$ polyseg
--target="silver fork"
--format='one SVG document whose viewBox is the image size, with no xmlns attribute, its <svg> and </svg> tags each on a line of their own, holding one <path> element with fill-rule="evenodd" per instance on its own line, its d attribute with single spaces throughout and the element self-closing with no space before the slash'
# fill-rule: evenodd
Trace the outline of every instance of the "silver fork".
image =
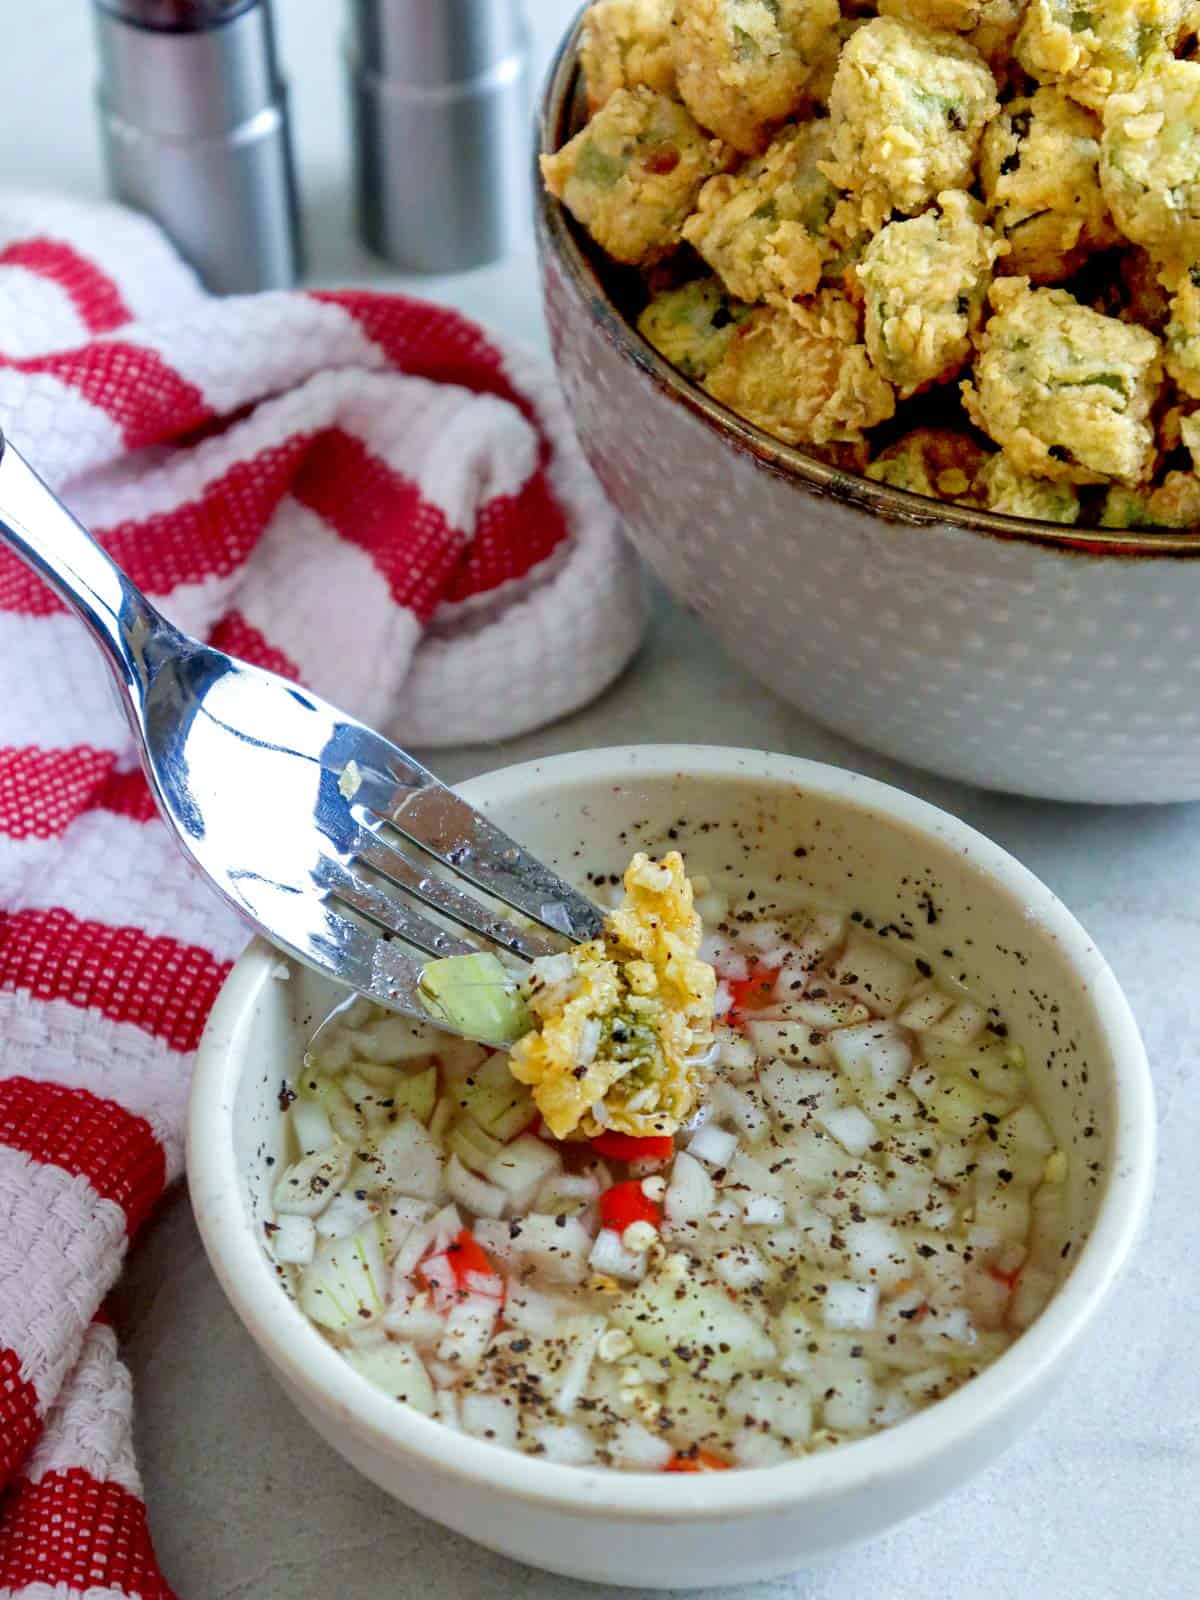
<svg viewBox="0 0 1200 1600">
<path fill-rule="evenodd" d="M 154 608 L 0 433 L 0 537 L 79 615 L 104 651 L 159 809 L 187 856 L 231 906 L 281 950 L 391 1009 L 428 1019 L 420 992 L 425 960 L 491 949 L 526 962 L 597 935 L 603 913 L 398 747 L 288 680 L 230 657 L 181 633 Z M 520 914 L 520 924 L 470 893 L 470 888 Z"/>
</svg>

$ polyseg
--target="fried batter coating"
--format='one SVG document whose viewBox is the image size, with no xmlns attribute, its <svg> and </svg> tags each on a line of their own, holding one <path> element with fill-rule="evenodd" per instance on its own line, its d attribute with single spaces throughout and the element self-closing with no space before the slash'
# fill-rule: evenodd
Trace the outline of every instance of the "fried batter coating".
<svg viewBox="0 0 1200 1600">
<path fill-rule="evenodd" d="M 738 329 L 721 362 L 711 371 L 705 386 L 710 394 L 745 418 L 787 443 L 822 445 L 860 440 L 863 432 L 894 413 L 893 390 L 875 370 L 859 337 L 858 309 L 837 290 L 823 290 L 810 300 L 783 308 L 759 307 Z"/>
<path fill-rule="evenodd" d="M 1003 270 L 1025 275 L 1038 284 L 1062 281 L 1078 270 L 1090 254 L 1120 242 L 1098 177 L 1101 125 L 1094 115 L 1053 88 L 1040 88 L 1032 97 L 1015 99 L 1004 106 L 983 135 L 980 175 L 991 222 L 1011 246 Z"/>
<path fill-rule="evenodd" d="M 859 29 L 844 46 L 831 92 L 832 155 L 824 170 L 834 183 L 858 197 L 866 226 L 875 232 L 895 211 L 914 216 L 942 190 L 969 187 L 983 129 L 998 109 L 994 79 L 975 49 L 958 36 L 891 17 L 878 17 Z"/>
<path fill-rule="evenodd" d="M 1003 89 L 1021 78 L 1021 69 L 1013 58 L 1013 49 L 1021 24 L 1025 7 L 1025 0 L 984 0 L 979 9 L 979 20 L 966 36 L 978 51 L 991 71 L 998 85 Z"/>
<path fill-rule="evenodd" d="M 673 0 L 595 0 L 585 15 L 580 47 L 580 58 L 584 73 L 590 110 L 595 113 L 619 90 L 644 86 L 671 97 L 676 94 L 676 86 L 671 31 Z"/>
<path fill-rule="evenodd" d="M 952 429 L 926 427 L 912 430 L 880 453 L 866 468 L 866 477 L 890 486 L 930 497 L 972 503 L 972 486 L 985 460 L 984 451 L 970 435 Z"/>
<path fill-rule="evenodd" d="M 889 223 L 871 240 L 856 271 L 865 291 L 865 340 L 873 362 L 881 374 L 896 386 L 902 398 L 955 377 L 972 354 L 972 337 L 979 326 L 994 259 L 1003 247 L 978 219 L 978 204 L 960 189 L 940 193 L 937 207 L 912 220 Z"/>
<path fill-rule="evenodd" d="M 579 1130 L 590 1137 L 610 1128 L 639 1138 L 673 1134 L 695 1106 L 703 1077 L 703 1060 L 712 1044 L 716 979 L 712 966 L 699 958 L 702 928 L 680 854 L 671 850 L 657 863 L 638 852 L 625 873 L 623 904 L 605 919 L 604 935 L 572 950 L 573 976 L 546 981 L 544 964 L 533 963 L 527 1000 L 536 1026 L 511 1049 L 510 1064 L 514 1078 L 532 1087 L 533 1098 L 555 1138 L 564 1139 Z"/>
<path fill-rule="evenodd" d="M 1116 224 L 1127 238 L 1143 246 L 1160 261 L 1189 263 L 1200 258 L 1200 62 L 1164 59 L 1147 69 L 1128 93 L 1112 95 L 1105 106 L 1100 169 L 1101 182 Z"/>
<path fill-rule="evenodd" d="M 1170 303 L 1170 314 L 1165 333 L 1165 370 L 1183 393 L 1195 399 L 1200 399 L 1200 266 L 1193 266 L 1183 278 Z"/>
<path fill-rule="evenodd" d="M 973 380 L 962 383 L 963 400 L 971 419 L 1005 451 L 1016 470 L 1061 482 L 1088 483 L 1112 479 L 1132 485 L 1147 477 L 1154 458 L 1154 435 L 1147 419 L 1163 375 L 1159 341 L 1145 330 L 1095 312 L 1060 289 L 1031 289 L 1024 278 L 999 278 L 989 293 L 995 313 L 982 334 Z"/>
<path fill-rule="evenodd" d="M 1108 528 L 1194 528 L 1200 525 L 1200 478 L 1194 474 L 1175 471 L 1167 474 L 1161 486 L 1153 488 L 1132 488 L 1116 485 L 1106 493 L 1099 525 Z"/>
<path fill-rule="evenodd" d="M 822 42 L 820 56 L 806 90 L 806 100 L 812 107 L 827 110 L 832 86 L 841 52 L 847 40 L 868 21 L 868 17 L 842 16 L 838 20 L 833 31 L 825 36 Z"/>
<path fill-rule="evenodd" d="M 838 0 L 675 0 L 673 50 L 679 93 L 697 121 L 744 154 L 756 154 L 764 148 L 774 128 L 800 109 L 813 77 L 828 51 L 828 38 L 839 22 Z"/>
<path fill-rule="evenodd" d="M 1075 524 L 1080 514 L 1080 504 L 1077 490 L 1072 484 L 1029 475 L 1019 471 L 1002 451 L 988 458 L 976 478 L 975 487 L 982 503 L 987 509 L 1005 514 L 1063 524 Z"/>
<path fill-rule="evenodd" d="M 979 25 L 983 0 L 881 0 L 878 9 L 880 15 L 895 17 L 922 25 L 930 29 L 962 33 L 969 33 Z"/>
<path fill-rule="evenodd" d="M 615 260 L 634 265 L 651 263 L 677 245 L 703 183 L 725 163 L 722 147 L 703 133 L 683 106 L 648 88 L 617 91 L 584 129 L 558 152 L 540 159 L 544 182 Z"/>
<path fill-rule="evenodd" d="M 703 380 L 723 356 L 738 326 L 750 313 L 750 307 L 730 297 L 715 277 L 703 277 L 659 294 L 643 311 L 638 322 L 638 329 L 651 345 L 686 376 L 694 380 Z"/>
<path fill-rule="evenodd" d="M 828 129 L 824 120 L 800 124 L 779 135 L 761 158 L 746 163 L 738 173 L 710 178 L 700 193 L 697 210 L 684 226 L 684 236 L 716 271 L 732 294 L 748 302 L 789 300 L 816 290 L 824 264 L 837 252 L 828 228 L 838 194 L 817 163 L 828 154 Z"/>
<path fill-rule="evenodd" d="M 1040 83 L 1057 85 L 1071 98 L 1100 112 L 1110 95 L 1130 88 L 1142 69 L 1157 53 L 1168 50 L 1178 28 L 1181 14 L 1181 0 L 1029 0 L 1014 49 L 1018 62 Z"/>
</svg>

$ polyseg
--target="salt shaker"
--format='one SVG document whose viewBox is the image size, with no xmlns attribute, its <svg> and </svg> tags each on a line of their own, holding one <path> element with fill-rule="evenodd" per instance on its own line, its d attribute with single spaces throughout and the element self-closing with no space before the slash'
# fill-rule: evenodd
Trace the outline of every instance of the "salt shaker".
<svg viewBox="0 0 1200 1600">
<path fill-rule="evenodd" d="M 449 272 L 481 265 L 508 252 L 528 226 L 530 142 L 529 37 L 519 0 L 352 0 L 348 61 L 359 227 L 367 247 L 411 272 Z"/>
<path fill-rule="evenodd" d="M 104 151 L 114 197 L 153 215 L 213 292 L 232 293 L 288 287 L 300 271 L 299 228 L 286 90 L 278 65 L 268 0 L 93 0 L 101 72 L 98 93 Z"/>
</svg>

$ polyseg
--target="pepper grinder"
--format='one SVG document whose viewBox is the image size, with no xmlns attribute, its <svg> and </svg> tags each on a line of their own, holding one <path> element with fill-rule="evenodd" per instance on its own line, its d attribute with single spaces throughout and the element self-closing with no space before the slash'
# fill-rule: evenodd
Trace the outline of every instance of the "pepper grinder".
<svg viewBox="0 0 1200 1600">
<path fill-rule="evenodd" d="M 484 264 L 506 253 L 527 229 L 530 209 L 529 37 L 519 0 L 351 0 L 348 60 L 359 229 L 367 247 L 405 269 L 418 272 L 451 272 Z"/>
<path fill-rule="evenodd" d="M 278 67 L 269 0 L 93 0 L 101 72 L 98 95 L 103 147 L 114 197 L 155 217 L 212 292 L 235 293 L 289 287 L 300 271 L 298 214 L 285 85 Z"/>
</svg>

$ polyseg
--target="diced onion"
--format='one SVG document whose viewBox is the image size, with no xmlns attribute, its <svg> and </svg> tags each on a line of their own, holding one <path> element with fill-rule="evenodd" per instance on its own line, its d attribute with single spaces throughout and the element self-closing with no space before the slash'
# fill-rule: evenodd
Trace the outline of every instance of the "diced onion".
<svg viewBox="0 0 1200 1600">
<path fill-rule="evenodd" d="M 459 1408 L 462 1429 L 471 1435 L 510 1448 L 516 1448 L 518 1431 L 518 1412 L 515 1398 L 488 1393 L 470 1392 L 462 1397 Z"/>
<path fill-rule="evenodd" d="M 674 1445 L 653 1435 L 641 1424 L 632 1420 L 619 1423 L 613 1430 L 608 1449 L 615 1461 L 628 1468 L 655 1471 L 665 1466 L 674 1453 Z"/>
<path fill-rule="evenodd" d="M 681 1226 L 701 1220 L 712 1208 L 715 1202 L 715 1192 L 710 1176 L 696 1159 L 686 1152 L 679 1152 L 676 1157 L 664 1203 L 665 1216 L 670 1223 Z"/>
<path fill-rule="evenodd" d="M 312 1261 L 316 1244 L 316 1229 L 311 1219 L 296 1215 L 281 1214 L 274 1226 L 270 1238 L 272 1252 L 278 1262 L 286 1264 L 306 1265 Z"/>
<path fill-rule="evenodd" d="M 566 1423 L 562 1424 L 545 1424 L 534 1430 L 534 1438 L 541 1447 L 544 1459 L 563 1465 L 586 1465 L 595 1460 L 596 1448 L 587 1430 L 577 1425 Z"/>
<path fill-rule="evenodd" d="M 300 1096 L 292 1103 L 290 1113 L 291 1121 L 297 1144 L 303 1156 L 309 1156 L 316 1152 L 327 1148 L 335 1143 L 334 1131 L 327 1115 L 319 1102 Z"/>
<path fill-rule="evenodd" d="M 721 1168 L 727 1165 L 737 1148 L 738 1141 L 736 1135 L 709 1122 L 693 1135 L 688 1145 L 688 1154 L 714 1168 Z"/>
<path fill-rule="evenodd" d="M 531 1134 L 524 1134 L 506 1145 L 489 1161 L 485 1169 L 485 1177 L 509 1196 L 513 1211 L 522 1212 L 528 1208 L 544 1183 L 561 1171 L 561 1158 L 554 1146 Z"/>
<path fill-rule="evenodd" d="M 830 1135 L 853 1155 L 863 1155 L 878 1139 L 878 1132 L 873 1122 L 857 1106 L 831 1108 L 819 1114 L 817 1119 Z"/>
<path fill-rule="evenodd" d="M 826 1393 L 822 1403 L 822 1417 L 826 1426 L 839 1431 L 860 1432 L 868 1427 L 877 1402 L 877 1390 L 873 1379 L 866 1372 L 856 1371 L 845 1375 L 834 1385 L 832 1394 Z"/>
<path fill-rule="evenodd" d="M 588 1256 L 592 1246 L 591 1237 L 575 1217 L 563 1217 L 561 1226 L 557 1217 L 534 1213 L 520 1220 L 514 1243 L 514 1252 L 521 1260 L 534 1267 L 552 1282 L 575 1284 L 582 1282 L 586 1274 Z"/>
<path fill-rule="evenodd" d="M 878 1305 L 879 1291 L 875 1286 L 847 1280 L 831 1280 L 826 1285 L 826 1292 L 822 1301 L 822 1312 L 825 1326 L 832 1329 L 865 1330 L 874 1327 Z"/>
<path fill-rule="evenodd" d="M 366 1349 L 353 1349 L 345 1352 L 347 1361 L 365 1378 L 385 1393 L 406 1403 L 414 1409 L 427 1415 L 433 1414 L 436 1408 L 434 1390 L 427 1371 L 415 1349 L 410 1344 L 394 1341 L 385 1341 Z"/>
<path fill-rule="evenodd" d="M 570 1304 L 557 1296 L 549 1295 L 534 1289 L 529 1284 L 510 1284 L 503 1311 L 504 1323 L 519 1332 L 541 1338 L 549 1338 L 561 1331 L 565 1320 L 570 1314 Z"/>
<path fill-rule="evenodd" d="M 602 1318 L 579 1318 L 571 1330 L 572 1354 L 566 1368 L 555 1403 L 556 1409 L 563 1415 L 571 1415 L 586 1388 L 599 1341 L 607 1327 Z"/>
<path fill-rule="evenodd" d="M 740 1430 L 733 1440 L 733 1453 L 738 1465 L 744 1468 L 760 1468 L 784 1463 L 791 1458 L 792 1452 L 783 1442 L 769 1433 L 764 1433 L 758 1428 Z"/>
<path fill-rule="evenodd" d="M 273 1193 L 273 1204 L 277 1213 L 314 1218 L 323 1211 L 344 1184 L 350 1168 L 351 1151 L 343 1146 L 336 1145 L 306 1156 L 285 1170 L 276 1183 Z"/>
<path fill-rule="evenodd" d="M 807 1391 L 803 1386 L 769 1378 L 752 1378 L 744 1375 L 732 1385 L 725 1396 L 725 1408 L 730 1416 L 749 1422 L 767 1426 L 793 1444 L 804 1443 L 811 1433 L 813 1422 L 812 1403 Z"/>
<path fill-rule="evenodd" d="M 509 1198 L 505 1191 L 472 1173 L 454 1153 L 450 1158 L 445 1175 L 446 1188 L 453 1199 L 468 1209 L 484 1217 L 500 1218 L 508 1208 Z"/>
<path fill-rule="evenodd" d="M 498 1300 L 469 1294 L 449 1311 L 441 1340 L 437 1348 L 437 1359 L 463 1372 L 474 1371 L 480 1366 L 494 1332 L 499 1311 Z"/>
<path fill-rule="evenodd" d="M 829 1038 L 830 1048 L 839 1066 L 855 1082 L 869 1082 L 873 1088 L 884 1090 L 895 1088 L 910 1070 L 912 1063 L 912 1051 L 906 1038 L 895 1026 L 885 1022 L 868 1022 L 836 1030 Z"/>
<path fill-rule="evenodd" d="M 591 1249 L 588 1264 L 594 1271 L 607 1274 L 626 1282 L 639 1282 L 646 1275 L 647 1259 L 644 1252 L 636 1252 L 625 1247 L 620 1234 L 610 1228 L 601 1228 Z"/>
<path fill-rule="evenodd" d="M 756 1286 L 767 1281 L 770 1271 L 762 1256 L 752 1244 L 740 1243 L 729 1248 L 718 1251 L 713 1262 L 715 1271 L 728 1286 L 735 1291 L 742 1291 Z"/>
<path fill-rule="evenodd" d="M 743 1198 L 743 1214 L 745 1223 L 749 1226 L 772 1226 L 785 1222 L 787 1215 L 787 1208 L 777 1196 L 755 1193 L 750 1193 Z"/>
<path fill-rule="evenodd" d="M 323 1236 L 333 1238 L 345 1238 L 355 1233 L 379 1212 L 381 1206 L 367 1198 L 344 1191 L 335 1196 L 316 1221 L 316 1231 Z"/>
</svg>

